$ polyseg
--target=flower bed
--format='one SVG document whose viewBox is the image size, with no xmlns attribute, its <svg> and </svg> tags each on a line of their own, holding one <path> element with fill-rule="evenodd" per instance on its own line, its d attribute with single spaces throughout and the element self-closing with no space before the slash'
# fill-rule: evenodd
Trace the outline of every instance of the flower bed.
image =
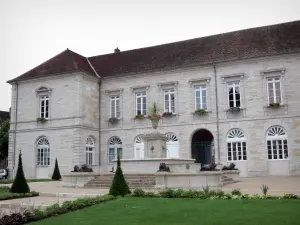
<svg viewBox="0 0 300 225">
<path fill-rule="evenodd" d="M 285 194 L 281 196 L 270 195 L 268 194 L 263 195 L 255 194 L 254 195 L 244 194 L 235 190 L 231 193 L 225 193 L 224 191 L 220 190 L 211 190 L 210 191 L 208 187 L 206 187 L 202 189 L 204 190 L 188 190 L 176 189 L 178 190 L 168 189 L 164 190 L 157 193 L 153 192 L 145 192 L 144 190 L 140 189 L 136 189 L 132 192 L 131 196 L 136 197 L 148 197 L 171 198 L 187 198 L 210 199 L 221 199 L 225 200 L 234 199 L 296 199 L 300 200 L 300 195 L 296 195 L 291 193 L 289 194 Z"/>
</svg>

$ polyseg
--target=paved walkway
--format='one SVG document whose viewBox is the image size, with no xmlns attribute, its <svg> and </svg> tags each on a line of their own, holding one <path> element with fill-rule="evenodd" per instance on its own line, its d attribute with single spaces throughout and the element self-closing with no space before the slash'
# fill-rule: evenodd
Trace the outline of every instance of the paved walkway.
<svg viewBox="0 0 300 225">
<path fill-rule="evenodd" d="M 44 207 L 57 203 L 61 203 L 67 200 L 75 199 L 80 197 L 102 195 L 108 193 L 108 189 L 102 189 L 72 188 L 62 187 L 61 182 L 57 181 L 51 182 L 43 182 L 29 183 L 30 188 L 32 191 L 36 191 L 40 193 L 39 197 L 26 198 L 22 199 L 15 199 L 3 201 L 0 201 L 0 212 L 5 212 L 9 211 L 23 207 L 37 206 Z M 230 192 L 234 189 L 240 189 L 241 193 L 256 194 L 262 194 L 260 187 L 264 184 L 269 186 L 268 194 L 280 195 L 285 193 L 289 193 L 300 194 L 300 176 L 294 177 L 279 177 L 271 176 L 269 177 L 245 178 L 240 178 L 240 181 L 236 183 L 225 185 L 222 189 L 227 192 Z"/>
</svg>

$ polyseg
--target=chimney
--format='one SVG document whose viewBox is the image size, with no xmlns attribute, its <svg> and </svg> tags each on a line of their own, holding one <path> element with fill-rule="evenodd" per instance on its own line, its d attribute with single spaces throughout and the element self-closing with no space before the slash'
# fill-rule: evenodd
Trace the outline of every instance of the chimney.
<svg viewBox="0 0 300 225">
<path fill-rule="evenodd" d="M 115 50 L 114 48 L 114 53 L 119 53 L 120 51 L 118 48 L 118 46 Z"/>
</svg>

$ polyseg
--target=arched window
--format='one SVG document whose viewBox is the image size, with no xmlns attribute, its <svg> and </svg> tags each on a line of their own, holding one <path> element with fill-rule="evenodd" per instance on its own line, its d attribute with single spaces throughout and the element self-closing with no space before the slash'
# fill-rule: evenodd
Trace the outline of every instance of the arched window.
<svg viewBox="0 0 300 225">
<path fill-rule="evenodd" d="M 244 134 L 242 130 L 238 129 L 233 129 L 231 130 L 230 130 L 227 136 L 227 148 L 228 152 L 227 157 L 228 155 L 228 161 L 238 161 L 247 160 L 246 141 L 245 135 Z"/>
<path fill-rule="evenodd" d="M 138 159 L 143 159 L 144 157 L 144 146 L 143 135 L 139 135 L 135 138 L 134 145 L 134 150 L 135 158 Z"/>
<path fill-rule="evenodd" d="M 179 141 L 175 134 L 173 133 L 168 133 L 166 134 L 167 138 L 167 158 L 179 158 Z"/>
<path fill-rule="evenodd" d="M 109 163 L 113 163 L 114 162 L 112 161 L 117 159 L 117 156 L 118 154 L 121 159 L 122 157 L 122 142 L 120 138 L 115 136 L 113 137 L 111 137 L 108 142 L 108 145 Z"/>
<path fill-rule="evenodd" d="M 288 159 L 288 153 L 287 136 L 286 132 L 284 128 L 280 126 L 271 126 L 267 131 L 267 141 L 268 155 L 268 159 L 272 159 L 276 160 L 283 159 Z"/>
<path fill-rule="evenodd" d="M 86 140 L 86 164 L 89 165 L 94 165 L 95 155 L 95 144 L 94 140 L 90 135 Z"/>
<path fill-rule="evenodd" d="M 37 166 L 49 166 L 50 164 L 50 145 L 48 139 L 45 137 L 40 137 L 37 141 L 36 147 L 37 153 Z"/>
</svg>

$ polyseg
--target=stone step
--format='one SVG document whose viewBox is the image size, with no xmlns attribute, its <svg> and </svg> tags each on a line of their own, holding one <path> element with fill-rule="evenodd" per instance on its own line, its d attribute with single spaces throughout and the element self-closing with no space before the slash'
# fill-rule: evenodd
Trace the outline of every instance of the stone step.
<svg viewBox="0 0 300 225">
<path fill-rule="evenodd" d="M 103 188 L 107 189 L 110 188 L 110 185 L 102 185 L 88 184 L 90 185 L 85 185 L 85 188 Z M 151 189 L 149 188 L 154 188 L 154 185 L 129 185 L 130 188 L 147 188 Z"/>
</svg>

